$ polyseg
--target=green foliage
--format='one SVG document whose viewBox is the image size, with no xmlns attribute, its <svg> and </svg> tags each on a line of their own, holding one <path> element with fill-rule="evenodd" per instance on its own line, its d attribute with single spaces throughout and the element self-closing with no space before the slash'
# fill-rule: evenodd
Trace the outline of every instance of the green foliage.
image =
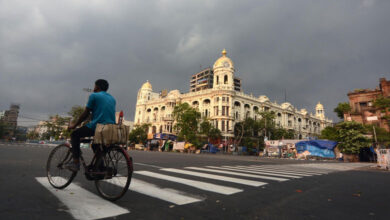
<svg viewBox="0 0 390 220">
<path fill-rule="evenodd" d="M 35 140 L 39 139 L 39 133 L 35 132 L 36 131 L 32 131 L 28 133 L 27 134 L 27 138 L 31 140 Z"/>
<path fill-rule="evenodd" d="M 236 141 L 236 144 L 251 147 L 258 146 L 256 145 L 264 146 L 264 137 L 266 136 L 270 139 L 274 140 L 281 139 L 295 139 L 295 134 L 293 130 L 289 130 L 282 128 L 276 126 L 275 121 L 275 117 L 276 117 L 274 112 L 257 112 L 257 114 L 261 116 L 257 121 L 252 118 L 248 117 L 244 121 L 236 123 L 234 129 L 234 133 Z"/>
<path fill-rule="evenodd" d="M 132 131 L 131 131 L 129 135 L 129 139 L 130 143 L 136 144 L 140 143 L 145 144 L 147 140 L 147 131 L 150 125 L 151 124 L 143 124 L 139 125 L 136 125 Z"/>
<path fill-rule="evenodd" d="M 331 126 L 329 126 L 325 128 L 321 131 L 321 134 L 319 138 L 322 139 L 326 139 L 336 141 L 338 141 L 339 137 L 338 136 L 338 132 L 336 128 Z"/>
<path fill-rule="evenodd" d="M 374 140 L 374 135 L 376 135 L 377 141 L 379 143 L 383 145 L 389 145 L 390 143 L 390 132 L 388 132 L 383 128 L 381 128 L 375 125 L 365 125 L 365 127 L 369 134 L 371 134 L 373 137 Z M 374 134 L 374 130 L 375 128 L 375 132 Z"/>
<path fill-rule="evenodd" d="M 1 121 L 0 122 L 0 139 L 4 137 L 8 132 L 9 131 L 9 127 L 5 122 Z"/>
<path fill-rule="evenodd" d="M 370 143 L 370 140 L 365 137 L 364 134 L 366 130 L 362 124 L 353 121 L 351 122 L 345 122 L 339 123 L 336 127 L 337 129 L 339 142 L 338 147 L 341 151 L 342 153 L 351 154 L 358 154 L 361 148 L 368 147 L 369 147 Z"/>
<path fill-rule="evenodd" d="M 339 103 L 337 107 L 334 110 L 335 113 L 337 113 L 337 116 L 341 119 L 345 118 L 344 117 L 344 113 L 350 112 L 351 110 L 351 105 L 350 107 L 349 103 L 345 102 L 343 103 Z"/>
<path fill-rule="evenodd" d="M 57 115 L 52 116 L 51 115 L 49 120 L 45 121 L 45 125 L 47 128 L 47 132 L 43 134 L 42 138 L 44 139 L 48 139 L 53 138 L 56 140 L 68 138 L 70 135 L 69 131 L 67 130 L 67 126 L 70 119 L 69 117 L 62 117 L 57 114 Z"/>
<path fill-rule="evenodd" d="M 384 98 L 386 97 L 380 96 L 374 101 L 374 106 L 379 109 L 380 109 L 382 113 L 385 113 L 385 115 L 381 117 L 383 119 L 387 121 L 387 125 L 388 125 L 390 129 L 390 113 L 389 115 L 390 109 L 390 97 Z"/>
<path fill-rule="evenodd" d="M 183 140 L 187 142 L 189 142 L 198 147 L 201 145 L 197 137 L 198 131 L 198 126 L 201 118 L 201 114 L 196 109 L 191 107 L 188 103 L 182 103 L 174 107 L 173 114 L 172 114 L 174 118 L 176 123 L 174 127 L 177 131 L 178 136 L 177 134 L 179 140 Z"/>
<path fill-rule="evenodd" d="M 68 115 L 72 116 L 71 117 L 71 121 L 72 123 L 76 123 L 77 121 L 80 117 L 83 112 L 84 112 L 85 109 L 86 108 L 78 105 L 76 105 L 71 108 L 72 109 L 68 112 Z M 91 119 L 91 115 L 81 124 L 83 125 L 87 124 Z"/>
<path fill-rule="evenodd" d="M 201 121 L 199 128 L 200 126 L 200 134 L 205 136 L 209 138 L 214 140 L 218 139 L 222 137 L 221 132 L 218 128 L 214 127 L 205 117 L 202 122 Z"/>
</svg>

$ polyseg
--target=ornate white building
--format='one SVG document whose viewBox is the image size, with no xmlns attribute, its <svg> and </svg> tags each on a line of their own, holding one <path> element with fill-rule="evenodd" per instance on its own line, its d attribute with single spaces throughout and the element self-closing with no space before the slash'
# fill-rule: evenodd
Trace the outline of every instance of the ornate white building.
<svg viewBox="0 0 390 220">
<path fill-rule="evenodd" d="M 275 123 L 286 129 L 290 129 L 294 130 L 296 134 L 296 138 L 303 138 L 320 134 L 322 129 L 332 124 L 332 121 L 326 118 L 323 105 L 319 103 L 316 105 L 315 114 L 310 113 L 305 109 L 298 110 L 294 106 L 287 102 L 279 104 L 270 101 L 268 97 L 263 95 L 258 97 L 242 93 L 244 92 L 235 91 L 234 82 L 234 75 L 235 71 L 234 64 L 231 59 L 226 56 L 226 51 L 222 50 L 222 56 L 213 64 L 213 84 L 212 88 L 199 91 L 181 94 L 179 90 L 173 90 L 166 93 L 159 93 L 153 92 L 152 86 L 149 81 L 143 84 L 138 93 L 136 107 L 134 124 L 150 123 L 151 127 L 148 133 L 174 133 L 173 126 L 174 121 L 172 115 L 173 110 L 176 104 L 186 102 L 195 107 L 201 112 L 202 116 L 207 116 L 215 126 L 222 131 L 223 136 L 232 137 L 235 123 L 242 120 L 246 117 L 251 117 L 256 119 L 260 116 L 254 112 L 269 111 L 273 111 L 276 115 Z"/>
</svg>

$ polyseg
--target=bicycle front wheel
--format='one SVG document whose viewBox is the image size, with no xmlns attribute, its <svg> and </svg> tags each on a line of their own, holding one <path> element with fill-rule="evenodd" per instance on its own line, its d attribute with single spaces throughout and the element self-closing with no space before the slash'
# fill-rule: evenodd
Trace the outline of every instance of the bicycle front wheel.
<svg viewBox="0 0 390 220">
<path fill-rule="evenodd" d="M 47 175 L 49 182 L 53 187 L 58 189 L 62 189 L 66 187 L 71 183 L 75 176 L 76 176 L 77 172 L 70 171 L 69 169 L 64 168 L 64 165 L 72 161 L 72 154 L 71 150 L 69 146 L 65 144 L 61 144 L 53 149 L 50 154 L 46 165 Z"/>
<path fill-rule="evenodd" d="M 133 165 L 132 160 L 124 149 L 119 146 L 114 146 L 107 149 L 106 153 L 102 154 L 104 155 L 98 159 L 96 165 L 103 169 L 105 174 L 104 179 L 94 181 L 99 194 L 104 198 L 111 201 L 114 201 L 122 197 L 128 190 L 130 183 L 133 171 Z"/>
</svg>

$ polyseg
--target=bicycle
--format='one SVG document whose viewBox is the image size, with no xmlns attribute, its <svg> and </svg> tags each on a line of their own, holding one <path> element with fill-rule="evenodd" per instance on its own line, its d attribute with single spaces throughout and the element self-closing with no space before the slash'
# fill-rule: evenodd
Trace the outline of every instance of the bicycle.
<svg viewBox="0 0 390 220">
<path fill-rule="evenodd" d="M 133 164 L 132 159 L 122 147 L 118 145 L 112 145 L 106 146 L 94 144 L 95 153 L 89 165 L 87 165 L 81 153 L 80 160 L 87 180 L 95 181 L 95 186 L 100 196 L 105 199 L 112 201 L 114 201 L 122 197 L 128 190 L 130 184 L 133 171 Z M 49 156 L 46 167 L 49 182 L 54 188 L 61 189 L 66 188 L 73 180 L 76 177 L 77 173 L 63 167 L 66 164 L 72 162 L 72 153 L 70 144 L 66 143 L 59 145 L 52 150 Z M 91 140 L 83 140 L 80 142 L 91 144 Z"/>
</svg>

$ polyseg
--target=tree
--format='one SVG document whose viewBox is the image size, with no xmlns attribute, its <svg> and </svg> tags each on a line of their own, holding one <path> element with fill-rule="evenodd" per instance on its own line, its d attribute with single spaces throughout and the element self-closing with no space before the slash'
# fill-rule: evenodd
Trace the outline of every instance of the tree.
<svg viewBox="0 0 390 220">
<path fill-rule="evenodd" d="M 191 107 L 188 103 L 182 103 L 180 104 L 175 106 L 175 107 L 172 114 L 176 123 L 174 127 L 177 131 L 177 135 L 179 140 L 183 140 L 192 144 L 198 147 L 200 146 L 200 143 L 197 137 L 198 131 L 198 126 L 201 118 L 201 114 L 196 109 Z"/>
<path fill-rule="evenodd" d="M 390 132 L 388 132 L 383 128 L 381 128 L 375 125 L 365 125 L 365 127 L 369 134 L 371 134 L 373 138 L 373 142 L 375 141 L 375 137 L 376 135 L 377 142 L 384 145 L 389 145 L 390 143 Z M 375 128 L 375 133 L 374 131 Z"/>
<path fill-rule="evenodd" d="M 386 120 L 386 122 L 390 129 L 390 97 L 384 98 L 386 97 L 380 96 L 374 101 L 374 106 L 379 109 L 382 113 L 385 113 L 385 115 L 381 117 L 382 119 Z"/>
<path fill-rule="evenodd" d="M 77 121 L 80 117 L 83 112 L 84 112 L 85 109 L 86 108 L 78 105 L 76 105 L 71 108 L 71 109 L 68 113 L 69 116 L 71 116 L 71 121 L 72 123 L 76 123 Z M 81 124 L 83 125 L 87 123 L 91 120 L 91 115 Z"/>
<path fill-rule="evenodd" d="M 325 127 L 321 132 L 320 139 L 326 139 L 336 141 L 340 138 L 338 136 L 338 132 L 336 128 L 337 127 L 327 126 L 329 127 Z"/>
<path fill-rule="evenodd" d="M 27 138 L 31 140 L 34 140 L 39 139 L 39 133 L 34 131 L 30 131 L 32 132 L 27 133 Z"/>
<path fill-rule="evenodd" d="M 62 117 L 57 114 L 58 115 L 51 116 L 50 115 L 49 120 L 45 121 L 45 125 L 47 128 L 47 132 L 43 134 L 43 139 L 48 139 L 53 138 L 56 140 L 66 138 L 70 135 L 68 130 L 67 129 L 67 125 L 70 119 L 69 117 Z"/>
<path fill-rule="evenodd" d="M 0 139 L 4 137 L 7 133 L 9 131 L 9 127 L 8 124 L 7 124 L 4 122 L 0 120 Z"/>
<path fill-rule="evenodd" d="M 200 134 L 206 136 L 207 138 L 215 140 L 220 138 L 222 137 L 221 132 L 218 128 L 214 127 L 208 120 L 209 119 L 204 118 L 202 122 L 201 121 L 199 128 L 200 126 Z"/>
<path fill-rule="evenodd" d="M 147 131 L 150 125 L 151 124 L 143 124 L 139 125 L 135 125 L 134 129 L 130 132 L 129 137 L 130 144 L 131 143 L 136 144 L 140 143 L 145 144 L 147 140 Z"/>
<path fill-rule="evenodd" d="M 334 110 L 335 113 L 337 113 L 337 115 L 340 119 L 344 119 L 344 114 L 350 112 L 351 110 L 351 105 L 350 107 L 349 103 L 345 102 L 343 103 L 339 103 L 337 107 Z"/>
<path fill-rule="evenodd" d="M 351 154 L 358 154 L 361 148 L 368 147 L 370 144 L 370 140 L 365 137 L 364 134 L 366 130 L 362 124 L 352 121 L 350 122 L 344 122 L 340 123 L 336 126 L 338 133 L 338 138 L 340 142 L 339 141 L 338 147 L 342 153 Z"/>
</svg>

